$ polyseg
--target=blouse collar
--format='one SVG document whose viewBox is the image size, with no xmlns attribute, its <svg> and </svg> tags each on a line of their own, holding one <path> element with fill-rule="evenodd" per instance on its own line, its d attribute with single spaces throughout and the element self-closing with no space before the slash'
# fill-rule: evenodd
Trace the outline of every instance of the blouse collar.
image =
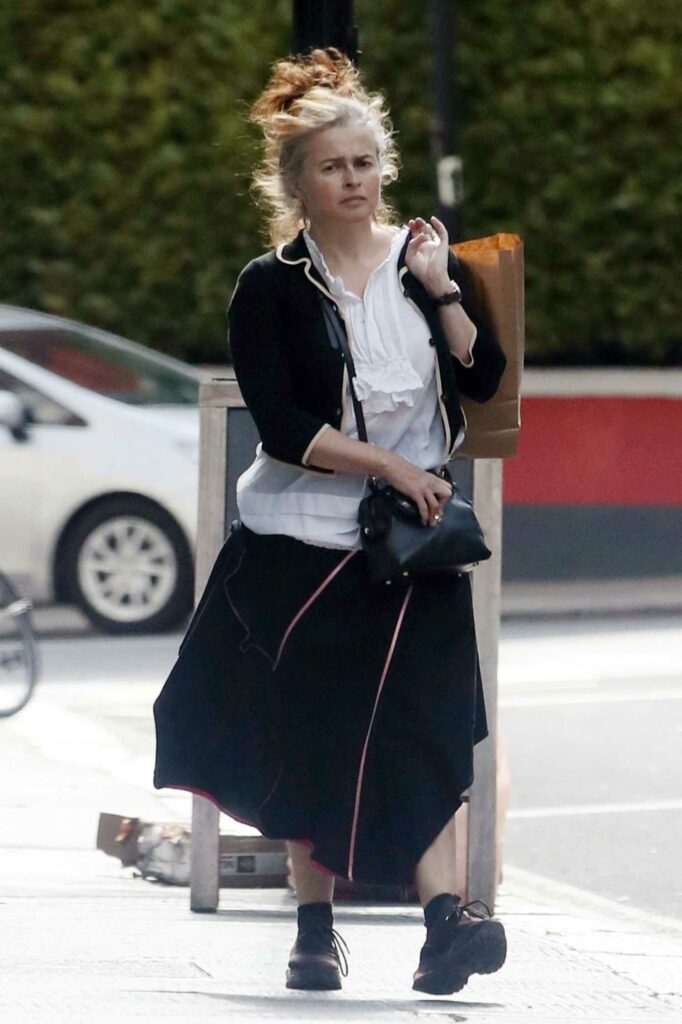
<svg viewBox="0 0 682 1024">
<path fill-rule="evenodd" d="M 334 277 L 328 267 L 325 257 L 306 227 L 301 233 L 315 268 L 318 272 L 331 293 L 336 297 L 347 295 L 357 298 L 354 294 L 347 292 L 344 286 L 343 279 L 339 276 Z M 408 242 L 409 232 L 408 227 L 404 226 L 395 232 L 391 242 L 388 254 L 385 258 L 372 272 L 371 277 L 375 277 L 388 263 L 400 261 L 396 259 L 396 254 L 403 255 L 399 250 L 404 250 L 404 243 Z"/>
</svg>

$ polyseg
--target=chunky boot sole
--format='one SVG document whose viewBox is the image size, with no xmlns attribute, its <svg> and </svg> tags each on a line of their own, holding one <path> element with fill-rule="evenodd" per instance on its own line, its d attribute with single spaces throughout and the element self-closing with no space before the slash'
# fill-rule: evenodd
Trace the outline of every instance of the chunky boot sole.
<svg viewBox="0 0 682 1024">
<path fill-rule="evenodd" d="M 322 990 L 327 991 L 340 990 L 342 986 L 340 973 L 338 969 L 333 966 L 310 964 L 288 967 L 286 974 L 286 985 L 287 989 L 310 990 Z"/>
<path fill-rule="evenodd" d="M 415 974 L 413 989 L 420 992 L 437 995 L 448 995 L 460 991 L 466 984 L 470 976 L 475 973 L 490 974 L 500 969 L 505 962 L 507 949 L 506 938 L 502 924 L 497 921 L 486 921 L 471 929 L 471 938 L 465 944 L 455 943 L 441 955 L 434 958 L 428 969 L 422 972 L 418 970 Z"/>
</svg>

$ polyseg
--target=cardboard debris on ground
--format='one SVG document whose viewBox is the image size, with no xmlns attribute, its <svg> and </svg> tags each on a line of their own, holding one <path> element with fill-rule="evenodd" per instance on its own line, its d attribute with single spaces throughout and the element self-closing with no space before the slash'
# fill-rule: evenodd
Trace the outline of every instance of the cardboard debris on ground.
<svg viewBox="0 0 682 1024">
<path fill-rule="evenodd" d="M 99 817 L 96 848 L 120 860 L 122 866 L 136 868 L 143 877 L 176 885 L 189 885 L 191 830 L 186 825 L 145 822 L 141 819 L 102 812 Z M 219 835 L 220 888 L 293 888 L 285 840 L 270 840 L 263 836 Z M 336 878 L 335 899 L 377 902 L 413 902 L 416 898 L 414 891 L 398 886 L 366 885 Z M 164 839 L 163 844 L 157 844 L 156 851 L 161 846 L 162 854 L 150 862 L 147 837 L 150 833 L 155 840 Z"/>
<path fill-rule="evenodd" d="M 189 826 L 147 822 L 137 818 L 101 812 L 99 819 L 96 848 L 111 856 L 118 858 L 124 867 L 137 867 L 144 877 L 154 877 L 154 871 L 147 870 L 149 863 L 147 844 L 153 841 L 146 838 L 151 833 L 157 843 L 157 851 L 160 847 L 168 854 L 156 859 L 158 863 L 167 864 L 176 877 L 158 878 L 162 881 L 171 881 L 175 884 L 189 884 L 189 850 L 191 846 L 191 832 Z M 219 843 L 220 886 L 232 888 L 246 887 L 265 888 L 287 887 L 287 854 L 285 842 L 266 839 L 260 836 L 220 835 Z"/>
</svg>

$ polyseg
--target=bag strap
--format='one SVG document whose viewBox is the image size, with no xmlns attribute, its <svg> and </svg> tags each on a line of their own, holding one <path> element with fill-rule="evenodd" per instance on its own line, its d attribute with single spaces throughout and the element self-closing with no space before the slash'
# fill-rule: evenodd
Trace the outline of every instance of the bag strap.
<svg viewBox="0 0 682 1024">
<path fill-rule="evenodd" d="M 356 371 L 344 324 L 334 306 L 320 294 L 318 293 L 324 317 L 329 341 L 333 349 L 340 348 L 348 371 L 352 403 L 357 426 L 359 439 L 364 442 L 368 441 L 365 419 L 361 403 L 358 398 L 355 389 Z"/>
</svg>

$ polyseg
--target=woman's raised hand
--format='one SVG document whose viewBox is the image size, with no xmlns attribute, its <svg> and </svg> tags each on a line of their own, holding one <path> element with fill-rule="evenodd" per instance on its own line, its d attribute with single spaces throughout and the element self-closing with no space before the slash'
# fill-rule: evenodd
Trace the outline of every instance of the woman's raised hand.
<svg viewBox="0 0 682 1024">
<path fill-rule="evenodd" d="M 423 524 L 435 526 L 442 516 L 444 506 L 452 493 L 452 485 L 439 477 L 416 466 L 395 453 L 391 453 L 388 464 L 381 474 L 391 485 L 414 500 L 418 508 Z"/>
<path fill-rule="evenodd" d="M 408 220 L 408 226 L 412 237 L 407 247 L 405 261 L 409 270 L 433 297 L 441 295 L 449 289 L 448 262 L 449 244 L 448 233 L 443 223 L 433 215 L 428 222 L 420 217 Z"/>
</svg>

